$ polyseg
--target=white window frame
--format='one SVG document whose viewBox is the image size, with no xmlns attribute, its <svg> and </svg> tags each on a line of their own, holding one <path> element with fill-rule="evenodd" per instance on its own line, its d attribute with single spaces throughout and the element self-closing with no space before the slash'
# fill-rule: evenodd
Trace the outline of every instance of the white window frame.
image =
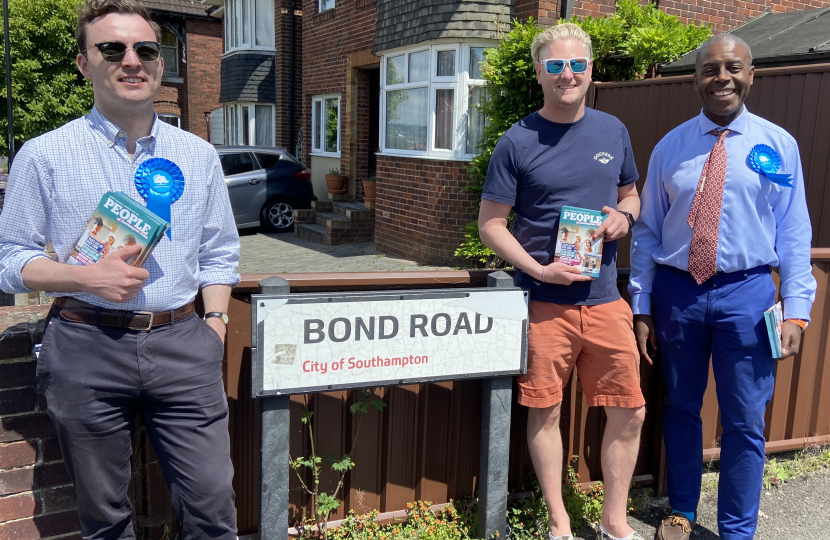
<svg viewBox="0 0 830 540">
<path fill-rule="evenodd" d="M 261 106 L 269 107 L 271 111 L 271 141 L 263 146 L 275 146 L 275 108 L 274 104 L 258 102 L 230 102 L 224 104 L 224 120 L 225 124 L 224 135 L 226 145 L 245 146 L 243 130 L 244 122 L 242 117 L 243 107 L 248 107 L 248 142 L 247 146 L 257 146 L 256 141 L 256 107 Z"/>
<path fill-rule="evenodd" d="M 239 50 L 255 50 L 275 52 L 276 37 L 273 33 L 275 28 L 274 19 L 274 8 L 272 5 L 270 11 L 271 23 L 268 27 L 272 33 L 271 41 L 275 44 L 270 46 L 256 45 L 256 22 L 257 18 L 256 9 L 258 0 L 225 0 L 224 18 L 225 42 L 225 54 Z M 246 29 L 248 34 L 248 42 L 243 42 L 243 36 Z M 243 18 L 243 3 L 247 9 L 247 17 Z"/>
<path fill-rule="evenodd" d="M 179 77 L 179 62 L 180 58 L 179 53 L 179 40 L 178 36 L 167 28 L 162 27 L 162 32 L 165 32 L 172 36 L 175 40 L 175 46 L 171 45 L 164 45 L 159 42 L 160 49 L 173 49 L 175 53 L 175 62 L 173 66 L 164 65 L 164 77 Z"/>
<path fill-rule="evenodd" d="M 484 79 L 470 79 L 470 49 L 478 47 L 491 48 L 496 46 L 498 42 L 464 41 L 435 41 L 404 49 L 396 49 L 383 54 L 381 61 L 381 104 L 379 132 L 381 155 L 388 155 L 469 161 L 478 154 L 467 154 L 467 130 L 470 87 L 485 85 Z M 427 143 L 425 151 L 392 149 L 386 148 L 386 122 L 387 92 L 413 88 L 428 88 Z M 437 91 L 441 89 L 453 89 L 453 141 L 451 149 L 441 149 L 435 148 L 436 111 Z M 429 70 L 430 75 L 426 81 L 409 82 L 409 54 L 429 50 L 430 65 Z M 404 83 L 387 85 L 387 60 L 404 54 Z M 438 51 L 455 50 L 455 73 L 451 76 L 437 76 L 437 63 Z"/>
<path fill-rule="evenodd" d="M 321 13 L 335 8 L 335 0 L 318 0 L 318 13 Z M 330 2 L 331 3 L 331 7 L 325 8 L 326 4 Z"/>
<path fill-rule="evenodd" d="M 311 155 L 319 156 L 341 158 L 341 136 L 342 102 L 340 94 L 325 94 L 323 95 L 317 95 L 312 97 L 312 106 L 311 110 L 312 122 Z M 331 99 L 336 99 L 338 108 L 337 141 L 337 152 L 329 152 L 325 150 L 325 102 Z M 323 118 L 318 118 L 315 107 L 315 103 L 320 103 L 320 116 Z M 315 147 L 318 132 L 320 135 L 320 148 Z"/>
<path fill-rule="evenodd" d="M 181 117 L 178 115 L 171 113 L 157 113 L 158 118 L 172 118 L 176 119 L 176 123 L 175 124 L 167 122 L 169 123 L 167 124 L 173 125 L 178 128 L 181 128 Z"/>
</svg>

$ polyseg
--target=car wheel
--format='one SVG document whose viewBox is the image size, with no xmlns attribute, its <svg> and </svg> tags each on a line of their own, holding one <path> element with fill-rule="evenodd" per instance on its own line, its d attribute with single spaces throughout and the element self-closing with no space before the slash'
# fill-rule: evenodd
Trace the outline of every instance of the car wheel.
<svg viewBox="0 0 830 540">
<path fill-rule="evenodd" d="M 275 199 L 270 201 L 263 207 L 261 215 L 261 225 L 268 230 L 274 232 L 287 232 L 292 230 L 294 226 L 294 202 L 287 199 Z"/>
</svg>

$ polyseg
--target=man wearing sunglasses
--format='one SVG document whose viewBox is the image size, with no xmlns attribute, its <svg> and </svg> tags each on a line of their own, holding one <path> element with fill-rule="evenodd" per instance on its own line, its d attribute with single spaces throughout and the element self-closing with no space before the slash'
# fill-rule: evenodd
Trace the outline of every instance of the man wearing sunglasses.
<svg viewBox="0 0 830 540">
<path fill-rule="evenodd" d="M 137 0 L 84 0 L 79 7 L 77 64 L 81 73 L 93 83 L 94 107 L 88 115 L 25 143 L 13 164 L 4 212 L 0 215 L 0 288 L 14 293 L 42 289 L 57 297 L 50 311 L 37 368 L 39 385 L 47 400 L 49 416 L 55 424 L 65 463 L 75 486 L 83 539 L 134 539 L 128 488 L 136 416 L 140 413 L 167 480 L 183 539 L 236 539 L 232 464 L 229 457 L 228 408 L 222 380 L 223 343 L 230 290 L 237 282 L 239 243 L 218 156 L 212 146 L 198 137 L 159 121 L 153 108 L 164 68 L 158 45 L 160 30 Z M 154 181 L 163 170 L 184 188 L 179 197 L 168 200 L 172 235 L 163 237 L 141 269 L 127 264 L 142 248 L 134 243 L 113 251 L 94 266 L 64 265 L 105 191 L 120 191 L 143 204 L 144 170 Z M 194 299 L 200 293 L 207 313 L 204 320 L 194 313 Z M 51 240 L 58 261 L 47 258 L 43 246 Z"/>
<path fill-rule="evenodd" d="M 539 35 L 531 45 L 537 78 L 545 96 L 543 108 L 518 122 L 501 137 L 493 153 L 482 195 L 479 223 L 482 241 L 517 269 L 517 284 L 531 289 L 528 372 L 519 379 L 519 403 L 528 407 L 528 440 L 531 457 L 548 507 L 551 540 L 572 538 L 570 524 L 562 499 L 561 482 L 563 451 L 559 425 L 563 389 L 575 365 L 590 406 L 604 406 L 607 418 L 601 453 L 605 498 L 598 540 L 641 539 L 626 522 L 628 489 L 637 456 L 645 402 L 639 385 L 639 362 L 632 327 L 632 312 L 616 288 L 616 240 L 627 234 L 639 212 L 639 198 L 634 183 L 638 177 L 627 132 L 619 119 L 585 107 L 585 95 L 591 81 L 591 40 L 576 24 L 558 24 Z M 560 214 L 563 205 L 599 210 L 609 215 L 595 233 L 604 236 L 600 276 L 594 280 L 581 274 L 580 268 L 553 261 Z M 516 214 L 512 235 L 507 226 L 511 207 Z"/>
<path fill-rule="evenodd" d="M 643 217 L 632 238 L 630 287 L 640 354 L 650 363 L 648 344 L 659 351 L 666 396 L 663 415 L 663 438 L 666 451 L 668 496 L 672 511 L 657 530 L 657 540 L 689 540 L 696 523 L 703 461 L 702 403 L 712 366 L 722 427 L 718 495 L 718 526 L 720 539 L 749 540 L 755 536 L 765 461 L 765 410 L 773 394 L 776 362 L 772 355 L 763 313 L 775 303 L 776 289 L 769 267 L 777 267 L 785 322 L 780 326 L 782 360 L 797 354 L 817 290 L 809 258 L 812 234 L 798 144 L 787 131 L 749 112 L 744 106 L 754 78 L 751 49 L 741 38 L 723 33 L 707 41 L 697 52 L 693 85 L 702 103 L 700 114 L 669 132 L 653 149 L 643 193 Z"/>
</svg>

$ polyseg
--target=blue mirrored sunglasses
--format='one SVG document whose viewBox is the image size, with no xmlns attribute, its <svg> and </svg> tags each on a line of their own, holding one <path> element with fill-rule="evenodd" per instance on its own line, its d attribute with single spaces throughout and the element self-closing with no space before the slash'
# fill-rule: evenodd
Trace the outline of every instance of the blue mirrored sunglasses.
<svg viewBox="0 0 830 540">
<path fill-rule="evenodd" d="M 540 62 L 548 73 L 556 75 L 562 73 L 566 64 L 569 66 L 572 73 L 584 73 L 587 69 L 589 62 L 589 58 L 584 58 L 562 59 L 548 59 L 540 61 Z"/>
</svg>

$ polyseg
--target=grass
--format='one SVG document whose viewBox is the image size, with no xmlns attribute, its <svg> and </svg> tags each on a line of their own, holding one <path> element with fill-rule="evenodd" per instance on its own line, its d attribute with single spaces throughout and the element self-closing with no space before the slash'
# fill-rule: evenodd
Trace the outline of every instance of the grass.
<svg viewBox="0 0 830 540">
<path fill-rule="evenodd" d="M 767 456 L 764 468 L 763 482 L 764 488 L 768 491 L 780 487 L 790 480 L 795 478 L 808 476 L 820 471 L 830 469 L 830 446 L 816 446 L 793 452 L 786 452 Z M 719 475 L 719 461 L 711 460 L 705 463 L 701 489 L 703 493 L 710 493 L 717 490 Z"/>
<path fill-rule="evenodd" d="M 830 469 L 830 445 L 821 447 L 811 447 L 797 452 L 792 459 L 785 459 L 779 460 L 777 456 L 772 458 L 768 456 L 764 469 L 764 487 L 769 491 L 774 487 L 779 487 L 789 480 L 798 477 L 808 476 L 822 470 Z"/>
</svg>

